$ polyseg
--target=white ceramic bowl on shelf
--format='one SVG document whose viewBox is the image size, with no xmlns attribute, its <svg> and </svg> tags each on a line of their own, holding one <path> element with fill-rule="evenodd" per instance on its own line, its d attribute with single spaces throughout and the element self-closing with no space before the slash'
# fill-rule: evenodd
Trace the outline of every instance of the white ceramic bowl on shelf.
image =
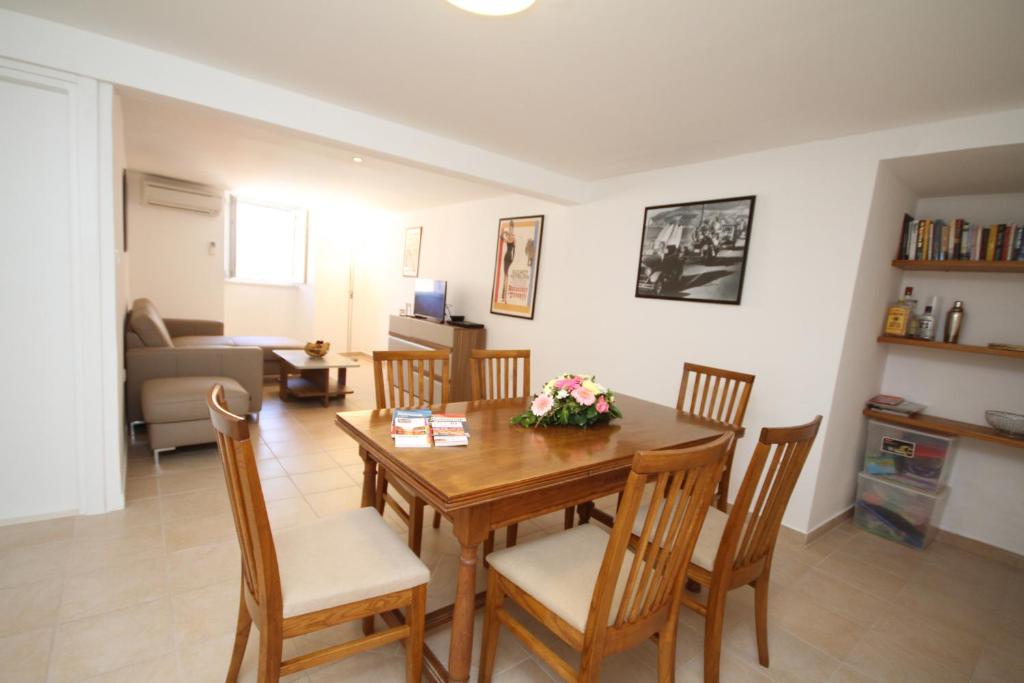
<svg viewBox="0 0 1024 683">
<path fill-rule="evenodd" d="M 985 412 L 986 420 L 990 426 L 1002 433 L 1015 438 L 1024 438 L 1024 415 L 994 410 L 989 410 Z"/>
</svg>

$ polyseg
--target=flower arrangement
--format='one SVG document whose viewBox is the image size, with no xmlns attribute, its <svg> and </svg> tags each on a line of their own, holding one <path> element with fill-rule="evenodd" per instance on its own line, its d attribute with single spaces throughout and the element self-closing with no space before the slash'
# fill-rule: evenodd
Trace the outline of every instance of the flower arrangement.
<svg viewBox="0 0 1024 683">
<path fill-rule="evenodd" d="M 548 381 L 533 399 L 529 409 L 511 419 L 511 423 L 527 427 L 561 425 L 585 427 L 623 417 L 615 402 L 615 397 L 612 391 L 597 383 L 592 375 L 562 374 Z"/>
</svg>

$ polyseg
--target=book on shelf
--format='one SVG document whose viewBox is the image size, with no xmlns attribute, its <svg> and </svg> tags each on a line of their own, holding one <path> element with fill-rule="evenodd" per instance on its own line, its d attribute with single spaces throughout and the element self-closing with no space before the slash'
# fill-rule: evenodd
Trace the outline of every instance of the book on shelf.
<svg viewBox="0 0 1024 683">
<path fill-rule="evenodd" d="M 939 219 L 916 219 L 908 214 L 904 214 L 897 258 L 901 260 L 924 260 L 1019 261 L 1024 260 L 1024 224 L 1014 224 L 1010 223 L 983 225 L 971 223 L 962 218 L 957 218 L 949 222 Z"/>
<path fill-rule="evenodd" d="M 869 409 L 879 412 L 896 415 L 905 416 L 913 416 L 925 409 L 925 405 L 905 400 L 900 397 L 896 397 L 885 395 L 880 395 L 868 400 L 866 404 Z M 895 403 L 891 402 L 894 399 L 900 399 Z"/>
<path fill-rule="evenodd" d="M 392 416 L 391 434 L 396 447 L 409 448 L 426 448 L 431 446 L 430 424 L 431 410 L 417 410 L 395 409 Z"/>
<path fill-rule="evenodd" d="M 467 417 L 463 414 L 437 414 L 430 417 L 430 430 L 433 436 L 434 445 L 438 447 L 464 446 L 468 445 L 469 433 L 467 427 Z"/>
</svg>

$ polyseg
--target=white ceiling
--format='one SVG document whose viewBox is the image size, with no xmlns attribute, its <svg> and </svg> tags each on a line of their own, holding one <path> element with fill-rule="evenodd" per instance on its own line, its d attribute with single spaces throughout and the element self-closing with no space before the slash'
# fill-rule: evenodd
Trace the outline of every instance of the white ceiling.
<svg viewBox="0 0 1024 683">
<path fill-rule="evenodd" d="M 1024 106 L 1024 3 L 1020 0 L 765 0 L 540 0 L 522 15 L 497 19 L 470 15 L 441 0 L 180 0 L 156 2 L 127 0 L 0 0 L 1 6 L 151 47 L 468 143 L 586 180 L 888 127 Z"/>
<path fill-rule="evenodd" d="M 120 92 L 124 116 L 127 163 L 130 169 L 179 178 L 270 199 L 300 203 L 351 201 L 403 212 L 501 194 L 496 188 L 372 157 L 298 132 L 188 103 L 123 87 Z M 365 160 L 360 165 L 351 161 L 356 154 Z"/>
</svg>

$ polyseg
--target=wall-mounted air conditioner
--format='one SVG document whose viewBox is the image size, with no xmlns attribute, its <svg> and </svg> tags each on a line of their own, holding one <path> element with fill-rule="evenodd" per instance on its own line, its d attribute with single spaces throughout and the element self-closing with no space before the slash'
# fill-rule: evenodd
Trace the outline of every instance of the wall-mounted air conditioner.
<svg viewBox="0 0 1024 683">
<path fill-rule="evenodd" d="M 220 213 L 223 205 L 224 197 L 223 192 L 215 188 L 184 181 L 156 176 L 144 176 L 143 181 L 143 200 L 145 204 L 189 211 L 214 216 Z"/>
</svg>

